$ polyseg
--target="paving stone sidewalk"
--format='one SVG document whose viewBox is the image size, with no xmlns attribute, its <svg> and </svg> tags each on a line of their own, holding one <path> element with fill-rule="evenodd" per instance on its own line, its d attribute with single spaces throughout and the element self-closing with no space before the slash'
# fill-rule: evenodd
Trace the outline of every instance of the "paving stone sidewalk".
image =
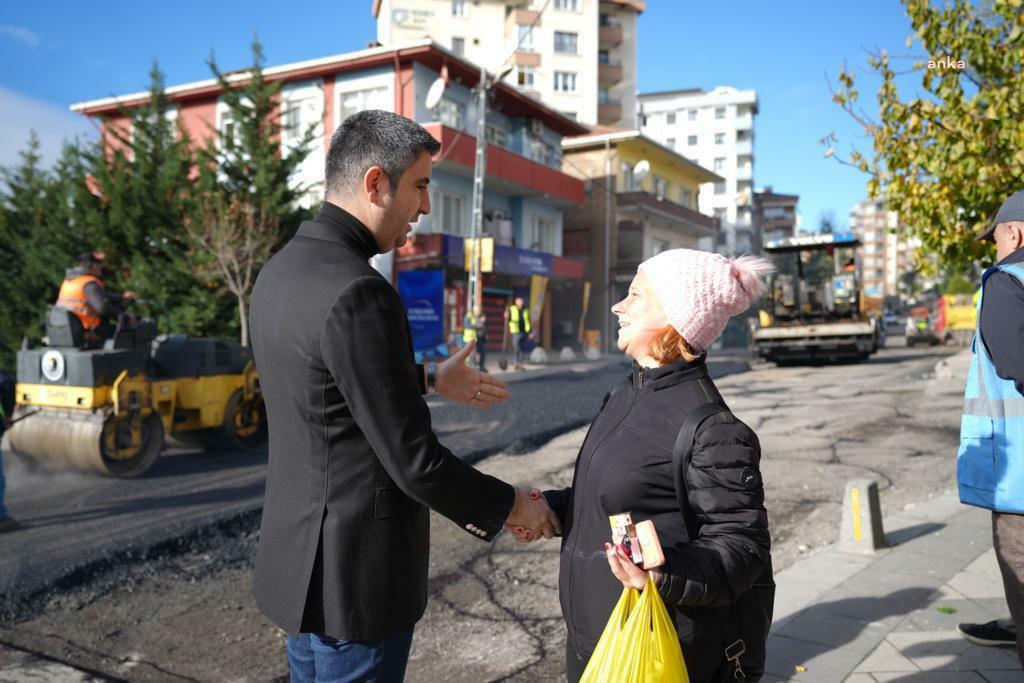
<svg viewBox="0 0 1024 683">
<path fill-rule="evenodd" d="M 990 512 L 961 505 L 955 496 L 944 496 L 885 520 L 887 548 L 871 556 L 842 553 L 832 546 L 798 563 L 776 576 L 778 587 L 773 628 L 769 639 L 766 683 L 794 681 L 865 683 L 899 682 L 904 683 L 1003 683 L 1024 681 L 1024 677 L 1014 649 L 973 646 L 957 633 L 958 622 L 983 622 L 1008 616 L 1001 579 L 992 548 Z"/>
</svg>

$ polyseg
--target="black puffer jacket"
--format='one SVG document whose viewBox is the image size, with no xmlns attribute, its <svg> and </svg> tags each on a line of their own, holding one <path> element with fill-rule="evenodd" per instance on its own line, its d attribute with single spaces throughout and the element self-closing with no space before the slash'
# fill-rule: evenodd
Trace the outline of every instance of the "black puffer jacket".
<svg viewBox="0 0 1024 683">
<path fill-rule="evenodd" d="M 632 378 L 611 390 L 589 431 L 577 459 L 572 488 L 544 493 L 563 523 L 559 586 L 561 603 L 571 645 L 583 659 L 591 655 L 623 588 L 610 571 L 602 548 L 611 537 L 608 515 L 631 511 L 634 521 L 653 520 L 667 559 L 659 589 L 677 627 L 691 679 L 696 683 L 718 680 L 725 672 L 723 651 L 734 626 L 730 605 L 757 581 L 771 584 L 770 538 L 759 469 L 760 446 L 752 429 L 727 413 L 707 419 L 698 431 L 686 475 L 689 506 L 685 525 L 676 497 L 672 465 L 674 444 L 685 417 L 700 404 L 722 400 L 701 359 L 691 363 L 684 361 L 656 368 L 642 368 L 634 363 Z M 691 540 L 686 528 L 700 530 Z"/>
</svg>

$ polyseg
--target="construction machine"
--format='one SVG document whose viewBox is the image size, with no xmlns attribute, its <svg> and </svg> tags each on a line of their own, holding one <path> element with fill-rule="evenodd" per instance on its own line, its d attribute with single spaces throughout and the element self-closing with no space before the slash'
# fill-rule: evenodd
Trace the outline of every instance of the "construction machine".
<svg viewBox="0 0 1024 683">
<path fill-rule="evenodd" d="M 16 406 L 13 425 L 5 434 L 8 449 L 26 457 L 116 477 L 139 477 L 153 466 L 169 438 L 209 447 L 232 446 L 245 449 L 261 446 L 267 436 L 265 409 L 250 349 L 221 339 L 191 338 L 181 335 L 157 335 L 157 325 L 150 319 L 129 326 L 123 317 L 110 337 L 98 346 L 87 338 L 77 315 L 52 305 L 46 313 L 46 345 L 36 349 L 25 348 L 17 353 Z"/>
<path fill-rule="evenodd" d="M 766 244 L 764 249 L 776 265 L 777 271 L 771 276 L 764 306 L 757 319 L 751 321 L 753 346 L 756 353 L 767 360 L 775 362 L 853 359 L 866 359 L 884 344 L 884 331 L 878 312 L 862 296 L 856 268 L 856 255 L 860 242 L 850 233 L 825 233 L 791 237 Z"/>
</svg>

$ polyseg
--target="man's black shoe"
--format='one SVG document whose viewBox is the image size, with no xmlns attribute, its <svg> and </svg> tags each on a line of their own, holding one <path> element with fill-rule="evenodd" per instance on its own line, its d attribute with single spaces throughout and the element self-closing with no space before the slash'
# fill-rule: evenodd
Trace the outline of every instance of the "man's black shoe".
<svg viewBox="0 0 1024 683">
<path fill-rule="evenodd" d="M 0 533 L 4 533 L 14 531 L 23 527 L 15 518 L 8 516 L 0 519 Z"/>
<path fill-rule="evenodd" d="M 958 630 L 964 638 L 973 643 L 984 646 L 1009 646 L 1016 645 L 1016 636 L 1012 622 L 1007 623 L 996 620 L 981 624 L 962 623 L 958 625 Z"/>
</svg>

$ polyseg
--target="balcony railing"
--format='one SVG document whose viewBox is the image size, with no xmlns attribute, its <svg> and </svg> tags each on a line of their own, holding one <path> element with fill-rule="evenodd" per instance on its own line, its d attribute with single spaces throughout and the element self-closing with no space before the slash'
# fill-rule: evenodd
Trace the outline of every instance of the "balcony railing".
<svg viewBox="0 0 1024 683">
<path fill-rule="evenodd" d="M 617 192 L 617 202 L 620 209 L 626 209 L 634 207 L 660 213 L 678 221 L 690 224 L 691 226 L 704 231 L 715 231 L 716 219 L 667 199 L 660 199 L 655 195 L 641 191 Z"/>
<path fill-rule="evenodd" d="M 599 43 L 602 45 L 620 45 L 623 41 L 623 27 L 615 25 L 599 26 Z"/>
<path fill-rule="evenodd" d="M 622 117 L 622 105 L 620 100 L 609 100 L 598 104 L 598 123 L 606 125 L 619 121 Z"/>
<path fill-rule="evenodd" d="M 749 114 L 738 115 L 735 119 L 735 128 L 741 130 L 747 130 L 753 128 L 753 115 L 748 113 Z"/>
<path fill-rule="evenodd" d="M 621 64 L 615 63 L 599 63 L 598 68 L 598 76 L 599 82 L 607 84 L 616 84 L 622 81 L 623 73 L 623 69 Z"/>
<path fill-rule="evenodd" d="M 735 150 L 737 155 L 749 155 L 753 153 L 753 144 L 752 140 L 747 140 L 737 141 Z"/>
</svg>

